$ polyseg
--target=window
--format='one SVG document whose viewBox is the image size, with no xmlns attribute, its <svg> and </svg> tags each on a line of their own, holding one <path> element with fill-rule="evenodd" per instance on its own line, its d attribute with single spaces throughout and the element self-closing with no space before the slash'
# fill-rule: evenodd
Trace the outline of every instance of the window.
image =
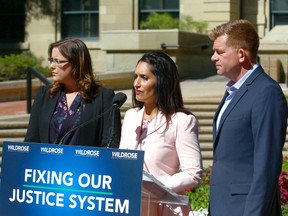
<svg viewBox="0 0 288 216">
<path fill-rule="evenodd" d="M 281 0 L 271 0 L 271 23 L 270 27 L 272 28 L 276 25 L 288 25 L 288 1 L 286 0 L 285 1 Z"/>
<path fill-rule="evenodd" d="M 85 39 L 94 39 L 99 37 L 99 0 L 62 0 L 62 38 L 69 37 L 75 37 Z"/>
<path fill-rule="evenodd" d="M 13 0 L 0 0 L 0 27 L 1 25 L 0 42 L 3 43 L 13 43 L 24 42 L 25 32 L 25 1 Z"/>
<path fill-rule="evenodd" d="M 140 0 L 139 6 L 140 4 L 139 21 L 139 26 L 141 22 L 141 21 L 145 21 L 148 19 L 147 18 L 151 12 L 162 13 L 168 13 L 172 15 L 172 17 L 177 18 L 179 18 L 179 0 Z"/>
</svg>

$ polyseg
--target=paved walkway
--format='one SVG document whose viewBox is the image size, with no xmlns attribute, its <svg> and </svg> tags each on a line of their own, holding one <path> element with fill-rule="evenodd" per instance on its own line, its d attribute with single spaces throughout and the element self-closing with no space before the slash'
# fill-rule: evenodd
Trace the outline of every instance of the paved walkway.
<svg viewBox="0 0 288 216">
<path fill-rule="evenodd" d="M 183 98 L 188 99 L 196 97 L 222 97 L 225 90 L 225 84 L 227 83 L 227 79 L 219 76 L 216 76 L 201 80 L 188 80 L 181 82 L 181 86 Z M 0 102 L 0 116 L 22 114 L 26 114 L 27 105 L 25 100 L 23 101 Z M 121 91 L 127 95 L 127 99 L 126 103 L 131 103 L 131 89 L 126 90 L 120 90 L 115 92 Z M 286 84 L 281 84 L 283 91 L 288 95 L 288 89 Z"/>
<path fill-rule="evenodd" d="M 0 116 L 10 115 L 25 114 L 26 112 L 26 101 L 13 101 L 11 102 L 0 102 Z"/>
</svg>

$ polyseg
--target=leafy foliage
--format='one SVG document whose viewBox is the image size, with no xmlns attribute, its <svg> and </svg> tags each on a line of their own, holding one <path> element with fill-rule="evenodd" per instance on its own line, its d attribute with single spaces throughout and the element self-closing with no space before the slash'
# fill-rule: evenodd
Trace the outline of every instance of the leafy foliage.
<svg viewBox="0 0 288 216">
<path fill-rule="evenodd" d="M 190 16 L 184 16 L 180 23 L 180 29 L 186 31 L 202 33 L 207 33 L 207 31 L 208 23 L 203 21 L 196 21 Z"/>
<path fill-rule="evenodd" d="M 282 170 L 279 180 L 280 192 L 281 198 L 281 202 L 282 214 L 284 215 L 288 215 L 288 156 L 286 156 L 283 161 Z"/>
<path fill-rule="evenodd" d="M 35 67 L 34 68 L 45 76 L 49 76 L 51 73 L 49 68 L 47 67 L 43 67 L 41 66 L 42 58 L 38 58 L 33 55 L 29 52 L 24 52 L 20 54 L 15 54 L 7 55 L 3 57 L 0 57 L 0 81 L 7 81 L 12 80 L 25 79 L 26 77 L 27 71 L 29 66 Z"/>
<path fill-rule="evenodd" d="M 143 29 L 173 29 L 178 28 L 181 30 L 201 33 L 205 33 L 207 30 L 207 26 L 208 26 L 207 22 L 196 21 L 195 22 L 191 16 L 184 16 L 183 19 L 179 20 L 178 18 L 173 18 L 171 14 L 167 13 L 161 13 L 161 14 L 154 12 L 153 12 L 148 16 L 147 21 L 142 21 L 140 24 L 140 28 Z"/>
<path fill-rule="evenodd" d="M 179 26 L 179 19 L 174 18 L 168 13 L 164 13 L 160 14 L 155 12 L 153 12 L 148 16 L 147 21 L 142 21 L 140 24 L 140 28 L 143 29 L 169 29 L 178 28 Z"/>
<path fill-rule="evenodd" d="M 210 180 L 210 176 L 212 167 L 208 167 L 203 169 L 203 174 L 202 181 L 201 185 L 197 188 L 189 189 L 188 190 L 185 194 L 189 197 L 189 201 L 194 212 L 195 211 L 203 209 L 208 209 L 209 197 Z"/>
</svg>

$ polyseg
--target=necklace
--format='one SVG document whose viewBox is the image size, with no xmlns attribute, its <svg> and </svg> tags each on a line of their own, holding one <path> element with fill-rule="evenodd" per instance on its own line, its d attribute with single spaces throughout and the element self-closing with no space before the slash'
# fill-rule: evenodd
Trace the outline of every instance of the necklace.
<svg viewBox="0 0 288 216">
<path fill-rule="evenodd" d="M 145 129 L 149 128 L 148 127 L 148 124 L 152 122 L 153 119 L 147 120 L 148 119 L 143 119 L 141 128 L 141 132 Z"/>
</svg>

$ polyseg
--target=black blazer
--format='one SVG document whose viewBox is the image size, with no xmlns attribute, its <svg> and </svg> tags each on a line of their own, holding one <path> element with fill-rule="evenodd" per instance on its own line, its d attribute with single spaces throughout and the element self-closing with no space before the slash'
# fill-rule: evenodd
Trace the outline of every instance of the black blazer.
<svg viewBox="0 0 288 216">
<path fill-rule="evenodd" d="M 95 120 L 84 126 L 79 128 L 78 145 L 85 146 L 106 147 L 111 137 L 111 125 L 113 125 L 111 119 L 112 109 L 115 115 L 114 128 L 114 138 L 110 147 L 118 148 L 121 134 L 121 121 L 120 112 L 118 108 L 111 109 L 114 95 L 114 91 L 103 87 L 99 87 L 99 95 L 95 98 L 88 102 L 83 102 L 80 108 L 81 110 L 80 125 L 94 118 L 96 118 Z M 49 87 L 42 86 L 36 96 L 32 108 L 27 132 L 24 141 L 26 142 L 49 143 L 49 129 L 50 121 L 60 96 L 60 92 L 57 93 L 54 98 L 50 98 L 48 94 Z M 96 117 L 105 113 L 102 117 Z"/>
</svg>

